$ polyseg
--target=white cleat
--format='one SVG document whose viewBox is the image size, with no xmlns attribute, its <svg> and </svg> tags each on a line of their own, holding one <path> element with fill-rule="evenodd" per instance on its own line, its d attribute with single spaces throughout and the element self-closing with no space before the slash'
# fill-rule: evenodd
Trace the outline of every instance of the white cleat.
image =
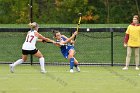
<svg viewBox="0 0 140 93">
<path fill-rule="evenodd" d="M 121 69 L 123 70 L 128 70 L 128 67 L 124 67 L 124 68 Z"/>
<path fill-rule="evenodd" d="M 70 73 L 73 73 L 74 72 L 73 69 L 70 69 Z"/>
<path fill-rule="evenodd" d="M 9 64 L 11 74 L 12 73 L 14 73 L 14 68 L 13 64 Z"/>
<path fill-rule="evenodd" d="M 134 68 L 137 70 L 139 70 L 139 67 Z"/>
<path fill-rule="evenodd" d="M 42 75 L 43 74 L 47 73 L 47 71 L 45 70 L 41 70 Z"/>
<path fill-rule="evenodd" d="M 76 70 L 78 72 L 80 72 L 80 69 L 77 65 Z"/>
</svg>

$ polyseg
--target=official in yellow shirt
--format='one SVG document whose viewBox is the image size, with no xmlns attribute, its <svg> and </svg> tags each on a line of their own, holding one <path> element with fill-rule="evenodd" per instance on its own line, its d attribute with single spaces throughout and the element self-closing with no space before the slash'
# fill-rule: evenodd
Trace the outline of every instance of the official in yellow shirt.
<svg viewBox="0 0 140 93">
<path fill-rule="evenodd" d="M 140 26 L 136 24 L 137 25 L 133 24 L 130 24 L 132 25 L 129 25 L 127 30 L 126 33 L 127 34 L 129 35 L 129 39 L 127 45 L 127 46 L 134 47 L 140 47 Z M 133 19 L 136 20 L 136 18 Z"/>
<path fill-rule="evenodd" d="M 126 62 L 125 68 L 124 66 L 123 70 L 128 70 L 128 67 L 130 62 L 132 50 L 133 48 L 135 51 L 135 58 L 136 68 L 134 69 L 139 70 L 139 66 L 138 68 L 139 64 L 139 55 L 140 41 L 140 28 L 139 19 L 138 15 L 135 15 L 133 18 L 133 22 L 129 25 L 126 31 L 126 34 L 124 40 L 124 47 L 127 47 L 127 51 Z"/>
</svg>

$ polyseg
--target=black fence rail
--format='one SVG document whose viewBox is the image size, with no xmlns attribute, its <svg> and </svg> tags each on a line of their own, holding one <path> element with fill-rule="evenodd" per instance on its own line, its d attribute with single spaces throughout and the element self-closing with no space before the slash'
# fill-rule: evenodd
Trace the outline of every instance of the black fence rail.
<svg viewBox="0 0 140 93">
<path fill-rule="evenodd" d="M 113 32 L 111 31 L 116 32 L 122 32 L 126 31 L 126 28 L 80 28 L 79 32 Z M 63 32 L 67 31 L 66 32 L 74 31 L 77 29 L 72 27 L 70 28 L 60 28 L 62 27 L 58 28 L 54 28 L 50 27 L 51 28 L 39 28 L 39 32 L 51 32 L 53 30 L 58 30 Z M 27 28 L 0 28 L 0 32 L 26 32 L 31 29 Z"/>
</svg>

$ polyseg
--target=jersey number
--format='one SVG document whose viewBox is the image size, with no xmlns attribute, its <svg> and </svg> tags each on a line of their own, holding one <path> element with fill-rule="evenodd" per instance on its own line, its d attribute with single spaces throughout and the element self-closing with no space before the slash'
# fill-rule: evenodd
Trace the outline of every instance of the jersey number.
<svg viewBox="0 0 140 93">
<path fill-rule="evenodd" d="M 34 37 L 33 35 L 28 35 L 27 38 L 26 42 L 30 42 L 31 43 Z"/>
</svg>

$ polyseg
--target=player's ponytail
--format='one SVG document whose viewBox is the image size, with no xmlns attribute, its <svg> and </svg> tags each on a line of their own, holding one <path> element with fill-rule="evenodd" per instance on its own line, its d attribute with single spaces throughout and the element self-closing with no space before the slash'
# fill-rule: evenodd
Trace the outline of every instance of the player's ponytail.
<svg viewBox="0 0 140 93">
<path fill-rule="evenodd" d="M 56 37 L 56 33 L 61 33 L 59 31 L 55 30 L 52 31 L 54 37 Z"/>
<path fill-rule="evenodd" d="M 37 27 L 39 27 L 39 25 L 35 22 L 31 23 L 29 23 L 28 26 L 33 29 Z"/>
</svg>

